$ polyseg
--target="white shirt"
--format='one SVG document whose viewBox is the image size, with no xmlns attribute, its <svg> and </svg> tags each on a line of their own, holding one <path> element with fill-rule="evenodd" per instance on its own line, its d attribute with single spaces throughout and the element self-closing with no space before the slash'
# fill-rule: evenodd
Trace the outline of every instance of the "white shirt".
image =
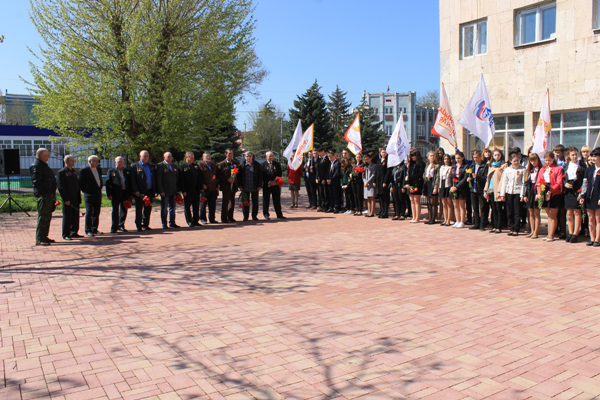
<svg viewBox="0 0 600 400">
<path fill-rule="evenodd" d="M 550 176 L 551 168 L 547 167 L 545 171 L 543 176 L 546 183 L 550 184 Z"/>
<path fill-rule="evenodd" d="M 444 165 L 444 166 L 441 167 L 441 179 L 444 180 L 445 180 L 446 177 L 449 171 L 449 170 L 453 167 Z"/>
<path fill-rule="evenodd" d="M 537 178 L 537 174 L 539 170 L 539 167 L 535 167 L 532 172 L 531 170 L 530 173 L 530 181 L 533 183 L 535 183 Z"/>
<path fill-rule="evenodd" d="M 575 163 L 570 162 L 567 171 L 567 179 L 570 180 L 576 180 L 577 178 L 577 171 L 579 164 L 579 162 Z"/>
<path fill-rule="evenodd" d="M 431 164 L 427 167 L 427 175 L 429 178 L 433 178 L 434 174 L 434 166 L 435 165 Z"/>
<path fill-rule="evenodd" d="M 93 174 L 95 178 L 96 182 L 99 187 L 101 186 L 100 183 L 99 175 L 97 169 L 98 168 L 91 168 Z"/>
</svg>

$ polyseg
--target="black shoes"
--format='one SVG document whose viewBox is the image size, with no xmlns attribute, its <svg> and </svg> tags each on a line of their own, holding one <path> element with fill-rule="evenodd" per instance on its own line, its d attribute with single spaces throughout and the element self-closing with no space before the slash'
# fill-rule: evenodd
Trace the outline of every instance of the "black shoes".
<svg viewBox="0 0 600 400">
<path fill-rule="evenodd" d="M 277 216 L 277 219 L 287 219 L 285 216 L 281 215 L 282 216 Z"/>
<path fill-rule="evenodd" d="M 263 216 L 265 220 L 270 220 L 270 219 L 269 215 L 265 215 Z"/>
<path fill-rule="evenodd" d="M 171 228 L 177 229 L 181 227 L 176 224 L 171 224 L 170 227 Z"/>
<path fill-rule="evenodd" d="M 73 233 L 75 234 L 71 234 L 70 237 L 73 238 L 83 238 L 84 236 L 77 234 L 79 233 Z"/>
<path fill-rule="evenodd" d="M 94 233 L 90 232 L 86 232 L 86 235 L 90 237 L 93 237 L 94 235 Z"/>
<path fill-rule="evenodd" d="M 258 221 L 260 220 L 256 217 L 252 217 L 252 220 L 254 221 Z"/>
<path fill-rule="evenodd" d="M 73 240 L 70 238 L 72 237 L 67 236 L 64 236 L 63 239 L 69 241 Z"/>
<path fill-rule="evenodd" d="M 469 229 L 471 230 L 480 229 L 479 226 L 474 225 L 468 228 Z"/>
<path fill-rule="evenodd" d="M 128 232 L 128 230 L 123 227 L 119 227 L 118 230 L 124 232 Z"/>
</svg>

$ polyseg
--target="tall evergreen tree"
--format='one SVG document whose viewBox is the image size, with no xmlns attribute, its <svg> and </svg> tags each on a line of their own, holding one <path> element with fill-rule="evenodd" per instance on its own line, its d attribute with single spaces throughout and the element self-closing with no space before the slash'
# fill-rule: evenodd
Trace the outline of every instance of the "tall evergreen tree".
<svg viewBox="0 0 600 400">
<path fill-rule="evenodd" d="M 351 103 L 346 100 L 347 93 L 339 89 L 339 86 L 336 86 L 336 90 L 329 96 L 329 101 L 327 105 L 331 121 L 333 133 L 334 133 L 334 146 L 337 150 L 341 150 L 341 148 L 346 147 L 346 143 L 343 138 L 350 119 L 349 110 Z"/>
<path fill-rule="evenodd" d="M 289 109 L 290 120 L 287 124 L 287 135 L 288 141 L 292 136 L 299 119 L 302 121 L 302 126 L 305 131 L 314 122 L 314 148 L 321 147 L 331 148 L 334 143 L 334 133 L 332 129 L 330 117 L 324 96 L 320 91 L 321 88 L 315 79 L 315 83 L 301 96 L 297 96 L 297 100 L 294 101 L 294 108 Z"/>
<path fill-rule="evenodd" d="M 229 121 L 221 127 L 219 127 L 214 131 L 212 136 L 208 140 L 208 147 L 206 151 L 210 152 L 212 156 L 217 163 L 225 159 L 225 151 L 229 148 L 233 149 L 234 153 L 234 158 L 238 158 L 242 153 L 238 135 L 239 131 L 235 125 L 235 115 L 232 114 Z"/>
<path fill-rule="evenodd" d="M 362 144 L 362 153 L 366 153 L 370 151 L 377 153 L 378 151 L 378 147 L 385 144 L 385 133 L 382 129 L 382 122 L 378 122 L 378 116 L 375 110 L 369 107 L 369 105 L 366 100 L 366 96 L 363 95 L 362 103 L 356 108 L 360 115 L 361 138 Z"/>
</svg>

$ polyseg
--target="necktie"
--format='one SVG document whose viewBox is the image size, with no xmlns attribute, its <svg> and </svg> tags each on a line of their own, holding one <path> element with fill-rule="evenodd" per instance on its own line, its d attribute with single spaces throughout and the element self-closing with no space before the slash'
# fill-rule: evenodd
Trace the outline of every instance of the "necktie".
<svg viewBox="0 0 600 400">
<path fill-rule="evenodd" d="M 125 189 L 124 177 L 123 174 L 121 170 L 118 170 L 121 182 L 121 183 L 122 190 L 126 190 Z"/>
</svg>

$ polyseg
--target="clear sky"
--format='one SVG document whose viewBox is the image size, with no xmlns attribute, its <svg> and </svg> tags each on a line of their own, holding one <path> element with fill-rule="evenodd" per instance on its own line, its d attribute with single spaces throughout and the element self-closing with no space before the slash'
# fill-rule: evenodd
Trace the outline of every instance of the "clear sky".
<svg viewBox="0 0 600 400">
<path fill-rule="evenodd" d="M 249 111 L 254 111 L 269 100 L 286 113 L 293 105 L 293 101 L 317 80 L 324 94 L 329 95 L 337 85 L 348 94 L 348 100 L 357 106 L 364 90 L 374 93 L 388 90 L 400 92 L 416 91 L 418 95 L 440 87 L 439 58 L 439 0 L 370 0 L 261 0 L 256 2 L 256 20 L 257 54 L 270 73 L 259 89 L 260 98 L 246 97 L 246 104 L 238 104 L 238 129 L 243 130 Z M 26 86 L 18 77 L 30 78 L 29 63 L 32 58 L 26 47 L 35 48 L 41 40 L 28 16 L 29 0 L 0 0 L 2 15 L 0 34 L 5 36 L 5 42 L 0 45 L 0 89 L 13 93 L 26 94 Z"/>
</svg>

